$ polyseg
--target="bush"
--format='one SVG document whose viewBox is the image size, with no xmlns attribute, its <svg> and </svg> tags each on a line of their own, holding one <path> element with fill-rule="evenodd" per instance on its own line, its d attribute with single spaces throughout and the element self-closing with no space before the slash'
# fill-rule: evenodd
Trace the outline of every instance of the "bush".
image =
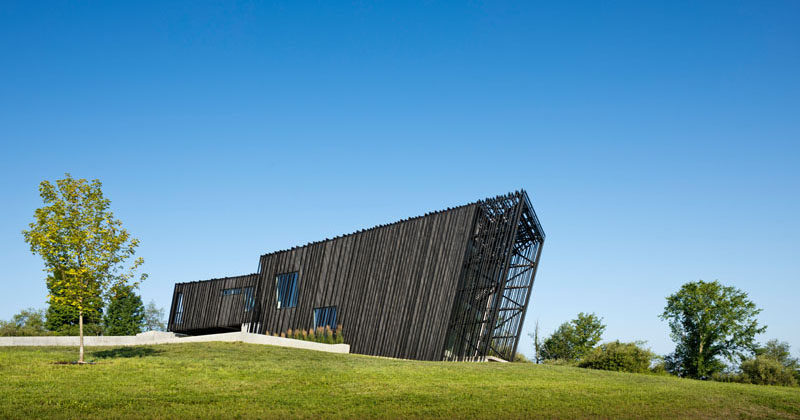
<svg viewBox="0 0 800 420">
<path fill-rule="evenodd" d="M 591 350 L 578 365 L 579 367 L 604 370 L 640 373 L 648 372 L 652 361 L 656 357 L 650 350 L 642 348 L 636 343 L 622 343 L 618 341 L 614 341 L 600 345 Z"/>
<path fill-rule="evenodd" d="M 13 316 L 10 321 L 0 321 L 0 336 L 31 336 L 54 335 L 54 333 L 49 331 L 45 325 L 44 314 L 44 310 L 37 310 L 33 308 L 29 308 L 21 311 Z"/>
<path fill-rule="evenodd" d="M 342 325 L 340 324 L 336 327 L 335 344 L 340 344 L 344 343 L 344 340 L 342 330 Z"/>
<path fill-rule="evenodd" d="M 764 385 L 772 385 L 795 386 L 798 384 L 794 376 L 794 372 L 772 357 L 760 355 L 752 359 L 747 360 L 741 363 L 741 382 Z"/>
<path fill-rule="evenodd" d="M 665 362 L 661 356 L 656 356 L 657 361 L 649 368 L 650 372 L 657 375 L 670 375 L 666 368 Z"/>
<path fill-rule="evenodd" d="M 531 360 L 530 360 L 522 354 L 520 353 L 515 353 L 512 362 L 529 363 L 531 363 Z"/>
<path fill-rule="evenodd" d="M 329 327 L 331 326 L 319 327 L 315 330 L 311 329 L 307 331 L 299 329 L 290 329 L 285 332 L 277 333 L 273 333 L 273 336 L 277 336 L 301 340 L 330 344 L 339 344 L 344 343 L 344 338 L 341 324 L 334 330 Z M 265 335 L 269 335 L 268 331 Z"/>
</svg>

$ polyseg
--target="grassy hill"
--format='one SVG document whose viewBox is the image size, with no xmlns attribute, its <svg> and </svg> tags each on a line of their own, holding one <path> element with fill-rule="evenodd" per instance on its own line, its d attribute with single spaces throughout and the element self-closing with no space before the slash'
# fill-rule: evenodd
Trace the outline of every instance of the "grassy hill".
<svg viewBox="0 0 800 420">
<path fill-rule="evenodd" d="M 52 362 L 75 360 L 76 348 L 0 348 L 0 418 L 63 417 L 107 418 L 236 417 L 369 418 L 373 417 L 514 418 L 548 417 L 659 418 L 800 418 L 800 389 L 683 380 L 671 377 L 605 372 L 565 367 L 522 364 L 419 362 L 335 354 L 238 343 L 201 343 L 90 350 L 87 359 L 97 362 L 92 366 L 59 365 Z"/>
</svg>

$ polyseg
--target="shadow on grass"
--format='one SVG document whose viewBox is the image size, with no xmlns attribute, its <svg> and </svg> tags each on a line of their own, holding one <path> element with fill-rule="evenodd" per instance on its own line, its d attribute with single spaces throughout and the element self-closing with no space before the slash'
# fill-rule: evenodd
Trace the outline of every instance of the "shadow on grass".
<svg viewBox="0 0 800 420">
<path fill-rule="evenodd" d="M 124 358 L 143 357 L 155 355 L 163 352 L 162 350 L 158 350 L 150 347 L 132 347 L 121 347 L 107 350 L 91 352 L 91 356 L 101 359 L 114 358 Z"/>
</svg>

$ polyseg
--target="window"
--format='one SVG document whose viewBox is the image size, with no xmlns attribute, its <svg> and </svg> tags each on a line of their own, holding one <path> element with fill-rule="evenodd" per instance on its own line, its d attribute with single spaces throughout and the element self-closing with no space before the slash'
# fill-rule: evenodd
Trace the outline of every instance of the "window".
<svg viewBox="0 0 800 420">
<path fill-rule="evenodd" d="M 323 307 L 314 309 L 314 328 L 315 330 L 320 327 L 324 327 L 328 326 L 332 329 L 336 329 L 336 306 L 331 306 L 329 307 Z"/>
<path fill-rule="evenodd" d="M 279 308 L 291 308 L 296 306 L 297 302 L 297 283 L 298 273 L 296 272 L 280 274 L 276 277 L 276 284 L 277 306 Z"/>
<path fill-rule="evenodd" d="M 175 311 L 174 322 L 176 324 L 181 324 L 182 322 L 183 306 L 183 293 L 181 292 L 177 294 L 176 313 Z"/>
<path fill-rule="evenodd" d="M 222 292 L 223 297 L 224 296 L 228 296 L 241 294 L 241 288 L 232 288 L 228 289 L 224 289 Z"/>
<path fill-rule="evenodd" d="M 251 311 L 254 307 L 255 303 L 254 294 L 254 288 L 252 287 L 245 287 L 244 289 L 243 287 L 243 292 L 245 300 L 245 312 Z"/>
</svg>

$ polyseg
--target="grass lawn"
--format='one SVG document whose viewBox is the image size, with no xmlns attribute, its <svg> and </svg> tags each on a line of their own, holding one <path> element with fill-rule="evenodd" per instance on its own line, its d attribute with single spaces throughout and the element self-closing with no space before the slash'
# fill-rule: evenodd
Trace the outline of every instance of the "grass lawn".
<svg viewBox="0 0 800 420">
<path fill-rule="evenodd" d="M 0 348 L 0 418 L 62 417 L 101 418 L 229 417 L 368 418 L 380 417 L 507 418 L 555 417 L 652 418 L 800 418 L 800 388 L 773 387 L 707 382 L 660 376 L 605 372 L 574 368 L 527 364 L 420 362 L 326 353 L 238 343 L 198 343 L 125 348 L 89 348 L 87 360 L 95 360 L 94 366 L 60 365 L 52 362 L 76 360 L 76 348 Z"/>
</svg>

